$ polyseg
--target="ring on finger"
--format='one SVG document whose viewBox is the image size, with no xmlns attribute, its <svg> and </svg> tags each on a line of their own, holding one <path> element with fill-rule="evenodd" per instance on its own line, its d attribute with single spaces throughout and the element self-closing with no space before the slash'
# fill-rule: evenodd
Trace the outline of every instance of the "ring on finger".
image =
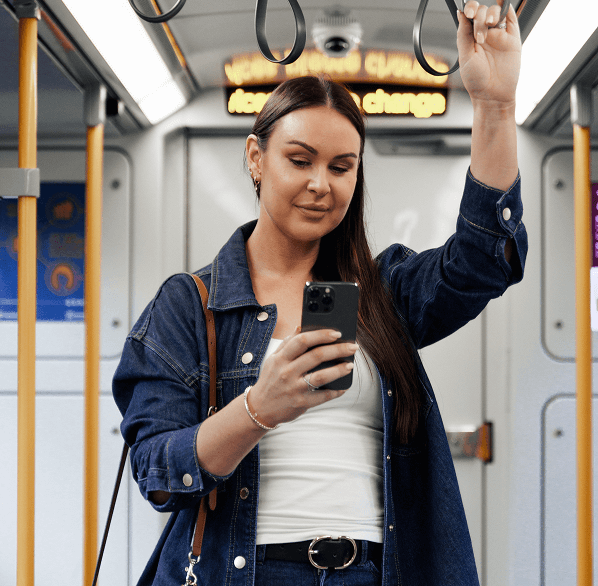
<svg viewBox="0 0 598 586">
<path fill-rule="evenodd" d="M 507 23 L 503 21 L 504 22 L 499 23 L 496 28 L 502 29 L 506 29 Z"/>
<path fill-rule="evenodd" d="M 309 373 L 307 376 L 309 377 L 307 379 L 305 374 L 303 377 L 304 382 L 308 385 L 308 390 L 312 392 L 319 389 L 319 387 L 314 385 L 310 382 L 311 377 L 313 373 Z"/>
</svg>

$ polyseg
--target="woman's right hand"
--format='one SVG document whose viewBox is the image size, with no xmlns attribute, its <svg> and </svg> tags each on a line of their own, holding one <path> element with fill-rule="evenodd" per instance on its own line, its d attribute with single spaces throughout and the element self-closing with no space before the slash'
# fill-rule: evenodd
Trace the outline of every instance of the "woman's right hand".
<svg viewBox="0 0 598 586">
<path fill-rule="evenodd" d="M 257 382 L 252 388 L 249 399 L 252 412 L 256 413 L 259 421 L 265 425 L 272 426 L 294 420 L 310 408 L 342 396 L 345 391 L 325 389 L 326 385 L 337 379 L 347 375 L 353 368 L 353 362 L 343 362 L 308 374 L 309 386 L 303 376 L 322 363 L 352 356 L 358 350 L 358 345 L 353 343 L 333 343 L 339 339 L 340 333 L 330 329 L 305 332 L 300 333 L 298 327 L 296 332 L 284 340 L 276 351 L 264 362 L 260 376 Z M 310 385 L 321 388 L 312 391 Z"/>
<path fill-rule="evenodd" d="M 293 420 L 310 408 L 343 395 L 345 391 L 337 391 L 326 389 L 311 391 L 303 376 L 323 362 L 353 356 L 359 347 L 355 344 L 347 343 L 332 344 L 339 339 L 339 333 L 332 330 L 322 330 L 301 333 L 297 332 L 285 339 L 276 351 L 264 362 L 260 376 L 247 398 L 248 403 L 257 420 L 268 427 Z M 231 473 L 265 434 L 265 430 L 257 426 L 247 414 L 244 403 L 244 396 L 240 395 L 201 424 L 197 433 L 196 442 L 198 464 L 213 475 L 223 477 Z M 322 387 L 350 372 L 354 364 L 343 362 L 312 373 L 308 379 L 313 386 Z"/>
</svg>

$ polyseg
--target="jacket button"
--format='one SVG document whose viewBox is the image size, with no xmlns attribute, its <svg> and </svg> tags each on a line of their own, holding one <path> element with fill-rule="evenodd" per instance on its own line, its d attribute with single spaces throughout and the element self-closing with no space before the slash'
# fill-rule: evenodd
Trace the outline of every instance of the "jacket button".
<svg viewBox="0 0 598 586">
<path fill-rule="evenodd" d="M 506 207 L 505 207 L 502 212 L 503 219 L 506 221 L 508 221 L 511 217 L 511 212 L 510 208 Z"/>
<path fill-rule="evenodd" d="M 249 493 L 249 489 L 245 487 L 241 489 L 239 495 L 242 500 L 246 500 L 248 497 Z"/>
<path fill-rule="evenodd" d="M 187 487 L 188 487 L 192 486 L 193 482 L 193 479 L 191 475 L 187 473 L 183 477 L 183 484 Z"/>
<path fill-rule="evenodd" d="M 237 556 L 234 560 L 234 564 L 235 568 L 240 569 L 244 568 L 246 564 L 246 562 L 245 558 L 241 556 Z"/>
<path fill-rule="evenodd" d="M 389 462 L 391 458 L 391 456 L 389 455 L 387 455 L 386 458 Z"/>
<path fill-rule="evenodd" d="M 241 361 L 242 359 L 243 364 L 247 365 L 248 364 L 252 362 L 253 358 L 253 354 L 249 352 L 248 352 L 243 355 Z"/>
<path fill-rule="evenodd" d="M 269 317 L 267 312 L 261 311 L 257 316 L 257 320 L 261 322 L 266 321 L 268 318 Z"/>
</svg>

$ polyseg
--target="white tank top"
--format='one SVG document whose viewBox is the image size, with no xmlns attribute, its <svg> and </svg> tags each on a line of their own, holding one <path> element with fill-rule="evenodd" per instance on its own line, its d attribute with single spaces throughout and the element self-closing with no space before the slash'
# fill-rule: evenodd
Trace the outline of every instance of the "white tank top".
<svg viewBox="0 0 598 586">
<path fill-rule="evenodd" d="M 267 433 L 260 442 L 260 481 L 257 526 L 257 544 L 266 544 L 302 541 L 325 535 L 344 536 L 381 543 L 383 539 L 383 427 L 381 393 L 378 375 L 369 357 L 360 349 L 356 354 L 352 386 L 343 396 L 311 409 L 293 421 Z M 268 348 L 266 358 L 276 350 L 282 341 L 272 339 Z"/>
</svg>

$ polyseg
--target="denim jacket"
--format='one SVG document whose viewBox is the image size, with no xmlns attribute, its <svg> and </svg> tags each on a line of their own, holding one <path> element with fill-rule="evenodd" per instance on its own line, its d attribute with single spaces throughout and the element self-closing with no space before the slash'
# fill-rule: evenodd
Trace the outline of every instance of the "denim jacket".
<svg viewBox="0 0 598 586">
<path fill-rule="evenodd" d="M 179 586 L 183 583 L 200 498 L 217 486 L 219 499 L 215 511 L 210 511 L 205 529 L 202 556 L 194 571 L 200 585 L 247 586 L 254 585 L 256 526 L 259 491 L 259 445 L 252 450 L 229 477 L 216 477 L 200 467 L 196 453 L 196 434 L 207 413 L 209 381 L 207 341 L 201 301 L 191 277 L 179 273 L 166 281 L 138 320 L 127 339 L 113 383 L 114 397 L 123 416 L 122 433 L 131 450 L 132 473 L 145 499 L 152 490 L 172 493 L 165 505 L 153 505 L 156 510 L 172 514 L 140 580 L 139 585 Z M 442 247 L 417 254 L 397 243 L 382 252 L 377 259 L 381 278 L 393 294 L 396 308 L 417 349 L 438 341 L 477 316 L 491 299 L 522 278 L 528 239 L 523 224 L 519 177 L 505 193 L 483 185 L 468 174 L 455 233 Z M 473 586 L 478 584 L 475 560 L 448 443 L 436 400 L 421 362 L 416 358 L 425 404 L 416 436 L 408 445 L 400 445 L 392 433 L 393 390 L 380 375 L 384 424 L 383 467 L 384 536 L 382 586 Z M 244 246 L 256 222 L 238 228 L 210 265 L 197 272 L 209 289 L 209 308 L 214 312 L 218 353 L 217 378 L 218 406 L 224 406 L 255 382 L 277 321 L 276 305 L 260 306 L 254 296 Z M 510 265 L 504 257 L 505 239 L 512 238 L 513 252 Z"/>
</svg>

